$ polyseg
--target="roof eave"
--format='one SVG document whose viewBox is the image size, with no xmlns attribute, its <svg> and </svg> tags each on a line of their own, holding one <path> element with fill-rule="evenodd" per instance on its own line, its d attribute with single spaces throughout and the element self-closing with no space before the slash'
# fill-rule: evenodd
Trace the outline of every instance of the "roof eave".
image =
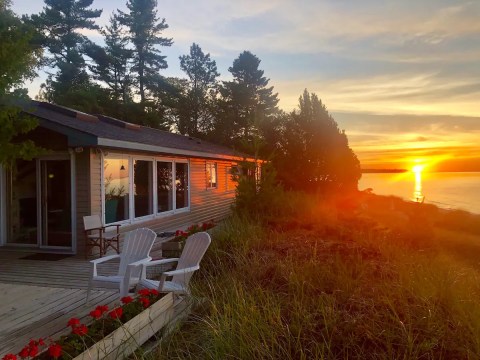
<svg viewBox="0 0 480 360">
<path fill-rule="evenodd" d="M 103 138 L 98 138 L 98 146 L 101 146 L 113 148 L 135 150 L 153 152 L 183 156 L 187 156 L 203 158 L 216 159 L 239 161 L 254 161 L 256 159 L 237 156 L 215 153 L 174 148 L 155 145 L 144 144 L 133 142 Z"/>
</svg>

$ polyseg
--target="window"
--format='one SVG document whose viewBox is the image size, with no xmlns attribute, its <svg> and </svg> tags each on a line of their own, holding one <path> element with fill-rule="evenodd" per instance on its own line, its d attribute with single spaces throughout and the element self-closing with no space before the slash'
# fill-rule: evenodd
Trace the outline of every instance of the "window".
<svg viewBox="0 0 480 360">
<path fill-rule="evenodd" d="M 170 160 L 130 156 L 122 156 L 113 154 L 104 156 L 103 165 L 103 177 L 104 195 L 103 200 L 105 220 L 106 224 L 121 222 L 132 222 L 137 219 L 153 218 L 159 215 L 167 214 L 182 210 L 189 210 L 189 164 L 185 161 Z"/>
<path fill-rule="evenodd" d="M 217 164 L 215 163 L 208 163 L 207 161 L 206 166 L 206 185 L 207 189 L 212 188 L 217 188 Z"/>
<path fill-rule="evenodd" d="M 104 197 L 105 205 L 105 223 L 111 223 L 126 220 L 130 218 L 129 209 L 129 192 L 130 188 L 129 173 L 129 162 L 128 158 L 116 157 L 118 158 L 109 157 L 104 159 L 104 189 L 105 193 Z"/>
<path fill-rule="evenodd" d="M 176 208 L 179 209 L 183 208 L 188 207 L 189 200 L 188 173 L 188 163 L 176 163 L 176 169 L 175 167 L 176 173 L 175 183 L 176 193 Z"/>
<path fill-rule="evenodd" d="M 153 214 L 153 161 L 138 160 L 134 160 L 134 216 L 135 218 L 151 215 Z"/>
<path fill-rule="evenodd" d="M 160 213 L 173 210 L 173 187 L 172 166 L 172 162 L 167 162 L 157 161 L 157 199 L 158 213 Z"/>
</svg>

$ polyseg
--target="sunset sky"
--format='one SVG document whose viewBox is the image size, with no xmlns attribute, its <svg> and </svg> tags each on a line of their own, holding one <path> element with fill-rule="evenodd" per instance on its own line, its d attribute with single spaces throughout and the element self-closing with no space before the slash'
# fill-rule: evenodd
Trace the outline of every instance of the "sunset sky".
<svg viewBox="0 0 480 360">
<path fill-rule="evenodd" d="M 304 0 L 236 1 L 214 0 L 193 1 L 181 0 L 158 0 L 159 15 L 165 18 L 170 27 L 164 34 L 174 39 L 174 45 L 164 50 L 170 68 L 163 72 L 165 76 L 184 76 L 179 68 L 178 56 L 187 53 L 192 42 L 198 43 L 216 61 L 223 80 L 229 79 L 228 68 L 242 50 L 249 50 L 262 60 L 261 67 L 279 95 L 281 108 L 289 112 L 297 106 L 298 98 L 305 88 L 319 96 L 347 135 L 364 168 L 411 168 L 416 161 L 426 163 L 427 170 L 480 171 L 480 1 L 414 0 Z M 95 0 L 93 6 L 104 10 L 99 25 L 106 24 L 112 11 L 117 8 L 125 10 L 125 1 Z M 13 9 L 19 14 L 40 12 L 44 4 L 39 0 L 13 0 Z M 35 95 L 45 74 L 30 85 L 31 94 Z M 88 36 L 97 43 L 101 42 L 97 33 L 91 31 Z"/>
</svg>

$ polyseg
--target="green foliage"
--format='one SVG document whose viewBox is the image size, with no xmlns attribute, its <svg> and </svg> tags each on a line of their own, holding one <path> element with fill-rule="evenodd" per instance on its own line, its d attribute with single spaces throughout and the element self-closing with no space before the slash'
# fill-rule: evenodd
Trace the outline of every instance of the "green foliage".
<svg viewBox="0 0 480 360">
<path fill-rule="evenodd" d="M 217 83 L 216 79 L 219 75 L 215 61 L 210 59 L 210 53 L 204 54 L 199 45 L 193 43 L 190 49 L 189 55 L 180 56 L 180 68 L 188 75 L 188 81 L 185 94 L 181 98 L 178 107 L 177 124 L 177 128 L 180 133 L 195 136 L 206 133 L 212 130 L 213 114 L 213 103 L 215 100 Z"/>
<path fill-rule="evenodd" d="M 85 48 L 90 42 L 86 36 L 81 34 L 81 30 L 90 29 L 99 29 L 93 20 L 101 15 L 102 10 L 89 9 L 94 0 L 45 0 L 45 6 L 43 12 L 38 15 L 33 15 L 30 20 L 42 34 L 42 42 L 50 54 L 48 65 L 58 69 L 56 75 L 51 74 L 44 86 L 44 96 L 47 100 L 67 106 L 71 105 L 69 101 L 76 96 L 70 93 L 88 89 L 90 80 L 87 72 L 84 58 Z"/>
<path fill-rule="evenodd" d="M 264 216 L 270 214 L 276 210 L 278 203 L 278 199 L 282 198 L 282 189 L 277 185 L 276 178 L 276 174 L 275 170 L 270 163 L 242 162 L 240 165 L 241 171 L 237 174 L 232 175 L 237 182 L 235 202 L 235 209 L 237 213 L 244 215 L 256 217 L 260 215 Z"/>
<path fill-rule="evenodd" d="M 131 90 L 131 84 L 132 80 L 130 72 L 130 64 L 133 54 L 132 50 L 128 49 L 128 40 L 125 35 L 125 31 L 120 24 L 118 16 L 115 13 L 110 16 L 110 25 L 101 30 L 105 43 L 105 48 L 94 44 L 87 44 L 86 49 L 86 54 L 93 60 L 93 64 L 89 66 L 94 78 L 107 86 L 108 92 L 112 101 L 115 105 L 112 110 L 131 101 L 132 97 Z"/>
<path fill-rule="evenodd" d="M 172 39 L 163 37 L 160 34 L 169 27 L 164 18 L 160 20 L 157 15 L 157 0 L 127 0 L 128 13 L 119 11 L 119 20 L 121 24 L 126 26 L 128 30 L 129 38 L 134 47 L 132 71 L 137 73 L 136 84 L 139 89 L 139 93 L 142 104 L 147 99 L 146 92 L 152 82 L 152 78 L 158 74 L 161 69 L 167 68 L 166 56 L 162 55 L 159 46 L 172 46 Z"/>
<path fill-rule="evenodd" d="M 259 128 L 261 122 L 279 112 L 277 107 L 278 101 L 277 94 L 273 92 L 273 87 L 268 87 L 269 79 L 264 76 L 264 71 L 259 69 L 260 59 L 248 51 L 244 51 L 233 63 L 229 70 L 233 76 L 233 81 L 225 81 L 220 88 L 221 100 L 218 106 L 217 124 L 215 124 L 216 138 L 223 143 L 234 143 L 242 148 L 241 139 L 245 142 L 251 142 L 254 137 L 258 136 Z"/>
<path fill-rule="evenodd" d="M 358 181 L 361 175 L 360 163 L 348 144 L 347 136 L 344 131 L 340 131 L 336 122 L 316 95 L 305 90 L 299 101 L 299 110 L 292 112 L 284 124 L 281 138 L 279 140 L 279 150 L 274 161 L 279 174 L 280 181 L 289 189 L 312 191 L 350 190 L 356 189 Z"/>
<path fill-rule="evenodd" d="M 30 159 L 40 150 L 30 141 L 14 141 L 18 135 L 24 134 L 33 129 L 37 124 L 35 120 L 20 115 L 20 109 L 16 106 L 19 101 L 28 99 L 26 91 L 19 89 L 24 80 L 34 77 L 36 68 L 41 56 L 41 51 L 33 42 L 35 35 L 34 29 L 16 16 L 9 8 L 9 2 L 1 0 L 0 7 L 0 124 L 0 164 L 8 166 L 17 158 Z"/>
</svg>

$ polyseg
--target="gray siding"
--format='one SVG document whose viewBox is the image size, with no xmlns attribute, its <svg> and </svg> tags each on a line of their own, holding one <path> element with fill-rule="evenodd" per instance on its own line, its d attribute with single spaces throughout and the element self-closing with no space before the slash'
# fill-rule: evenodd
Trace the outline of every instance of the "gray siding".
<svg viewBox="0 0 480 360">
<path fill-rule="evenodd" d="M 234 163 L 230 161 L 221 160 L 215 161 L 196 158 L 189 158 L 190 170 L 190 210 L 174 214 L 165 215 L 152 219 L 135 222 L 131 224 L 125 224 L 120 227 L 122 233 L 141 227 L 146 227 L 150 228 L 156 232 L 171 231 L 179 229 L 184 229 L 192 224 L 204 222 L 212 220 L 217 222 L 229 216 L 235 195 L 235 182 L 231 180 L 231 176 L 227 172 L 227 168 L 231 167 Z M 89 159 L 90 175 L 90 214 L 98 214 L 102 215 L 101 172 L 101 156 L 91 151 Z M 213 189 L 207 189 L 206 178 L 206 162 L 217 162 L 217 188 Z M 84 248 L 83 235 L 78 243 L 78 252 L 83 254 Z M 124 153 L 124 155 L 138 155 L 134 153 Z M 81 227 L 83 232 L 83 223 Z"/>
</svg>

